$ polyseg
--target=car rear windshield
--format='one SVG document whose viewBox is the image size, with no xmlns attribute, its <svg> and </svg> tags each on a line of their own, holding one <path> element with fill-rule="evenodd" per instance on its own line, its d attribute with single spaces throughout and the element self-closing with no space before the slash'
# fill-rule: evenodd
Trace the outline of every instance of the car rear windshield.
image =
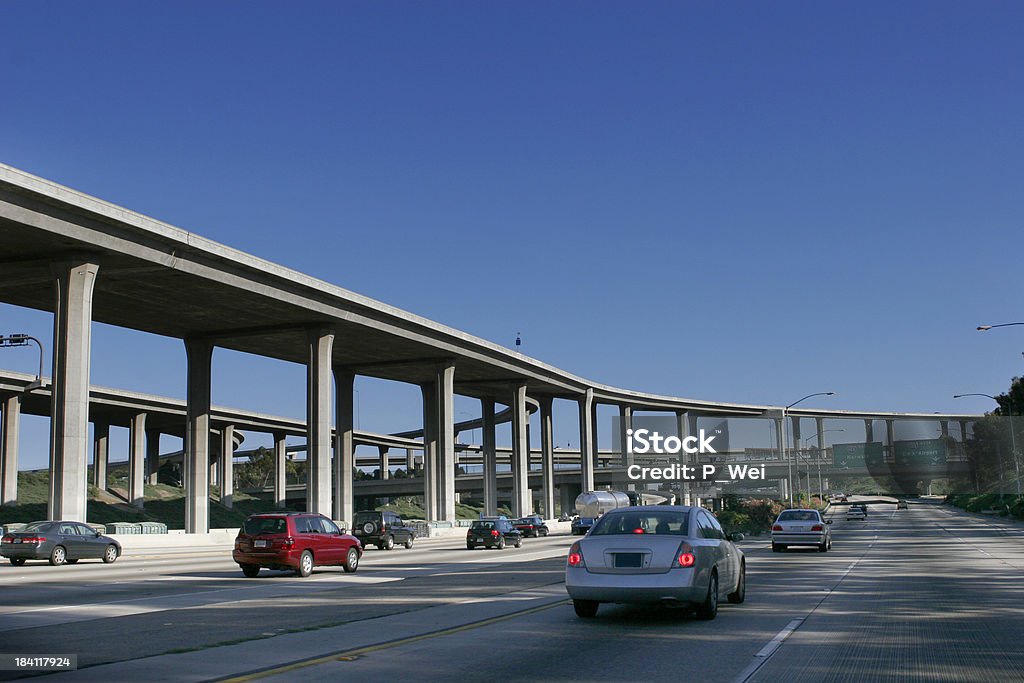
<svg viewBox="0 0 1024 683">
<path fill-rule="evenodd" d="M 249 535 L 287 533 L 287 524 L 285 518 L 281 517 L 251 517 L 244 522 L 244 532 Z"/>
<path fill-rule="evenodd" d="M 813 511 L 788 510 L 783 512 L 778 516 L 778 521 L 818 521 L 818 513 Z"/>
<path fill-rule="evenodd" d="M 474 521 L 471 528 L 475 530 L 487 530 L 495 528 L 495 523 L 491 521 Z"/>
<path fill-rule="evenodd" d="M 377 512 L 363 512 L 355 514 L 355 524 L 357 524 L 368 521 L 376 521 L 381 519 L 381 514 Z"/>
<path fill-rule="evenodd" d="M 684 511 L 609 513 L 599 519 L 590 532 L 590 536 L 607 535 L 647 534 L 664 535 L 686 535 L 688 526 L 688 513 Z"/>
</svg>

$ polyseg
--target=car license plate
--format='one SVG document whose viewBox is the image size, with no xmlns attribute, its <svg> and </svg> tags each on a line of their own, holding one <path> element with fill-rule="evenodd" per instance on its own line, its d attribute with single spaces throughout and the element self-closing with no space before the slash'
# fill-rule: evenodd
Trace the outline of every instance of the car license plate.
<svg viewBox="0 0 1024 683">
<path fill-rule="evenodd" d="M 616 568 L 642 568 L 643 564 L 643 555 L 640 553 L 619 553 L 614 556 L 615 561 L 614 563 Z"/>
<path fill-rule="evenodd" d="M 265 548 L 268 546 L 268 542 L 265 540 L 258 540 L 254 541 L 254 547 L 259 548 Z"/>
<path fill-rule="evenodd" d="M 18 544 L 22 543 L 22 539 L 20 538 L 14 538 L 13 541 L 13 543 Z"/>
<path fill-rule="evenodd" d="M 477 538 L 476 537 L 475 542 L 481 543 L 485 541 L 485 539 L 483 538 Z"/>
<path fill-rule="evenodd" d="M 808 531 L 810 527 L 806 526 L 797 526 L 792 528 L 795 531 Z"/>
</svg>

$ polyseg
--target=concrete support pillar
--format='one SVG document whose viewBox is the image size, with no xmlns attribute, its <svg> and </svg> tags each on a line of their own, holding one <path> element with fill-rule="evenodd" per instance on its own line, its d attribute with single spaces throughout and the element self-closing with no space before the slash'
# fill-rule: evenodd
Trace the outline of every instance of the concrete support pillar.
<svg viewBox="0 0 1024 683">
<path fill-rule="evenodd" d="M 131 417 L 129 427 L 129 478 L 128 499 L 131 504 L 140 509 L 144 507 L 145 461 L 145 435 L 146 413 L 138 413 Z"/>
<path fill-rule="evenodd" d="M 780 493 L 784 500 L 784 505 L 787 501 L 791 507 L 793 503 L 792 468 L 792 462 L 790 458 L 786 457 L 786 451 L 785 440 L 783 432 L 784 418 L 780 417 L 774 419 L 777 447 L 781 464 L 785 463 L 787 467 L 787 477 L 784 481 L 783 489 Z"/>
<path fill-rule="evenodd" d="M 530 514 L 532 505 L 528 476 L 529 472 L 529 446 L 527 428 L 529 418 L 526 401 L 526 384 L 521 384 L 514 387 L 510 405 L 512 412 L 512 500 L 511 510 L 514 517 L 519 517 Z"/>
<path fill-rule="evenodd" d="M 675 414 L 676 418 L 677 437 L 682 441 L 688 434 L 687 412 L 678 410 Z M 690 485 L 690 481 L 683 479 L 680 485 L 680 499 L 677 503 L 683 505 L 690 505 L 691 496 Z M 681 449 L 678 455 L 679 460 L 678 464 L 682 467 L 690 464 L 688 455 Z"/>
<path fill-rule="evenodd" d="M 229 509 L 233 507 L 233 476 L 234 436 L 235 429 L 233 425 L 228 425 L 221 428 L 221 447 L 219 467 L 220 504 Z"/>
<path fill-rule="evenodd" d="M 864 419 L 865 427 L 865 442 L 870 443 L 874 441 L 873 426 L 874 421 L 871 419 Z"/>
<path fill-rule="evenodd" d="M 0 506 L 12 506 L 17 504 L 19 435 L 20 427 L 21 395 L 12 395 L 4 398 L 2 402 L 2 433 L 0 433 Z"/>
<path fill-rule="evenodd" d="M 161 433 L 158 429 L 150 428 L 146 428 L 146 459 L 147 483 L 156 485 L 158 482 L 158 474 L 160 467 L 160 443 Z"/>
<path fill-rule="evenodd" d="M 274 499 L 276 508 L 281 509 L 286 508 L 286 471 L 287 454 L 286 447 L 286 436 L 284 432 L 276 432 L 273 434 L 274 442 Z"/>
<path fill-rule="evenodd" d="M 542 504 L 544 517 L 549 518 L 555 518 L 555 493 L 554 470 L 553 437 L 553 400 L 551 396 L 539 398 L 540 408 L 540 415 L 542 478 Z"/>
<path fill-rule="evenodd" d="M 581 481 L 582 492 L 593 491 L 595 486 L 594 467 L 597 455 L 597 446 L 594 415 L 595 407 L 593 390 L 588 388 L 578 400 L 579 410 Z"/>
<path fill-rule="evenodd" d="M 406 448 L 406 470 L 407 476 L 411 477 L 415 468 L 415 463 L 414 450 L 410 448 Z"/>
<path fill-rule="evenodd" d="M 695 436 L 699 435 L 698 426 L 698 415 L 687 412 L 685 419 L 685 436 Z M 699 476 L 700 470 L 698 464 L 699 458 L 697 454 L 688 454 L 684 452 L 680 455 L 686 459 L 688 465 L 695 468 L 693 471 Z M 689 485 L 689 492 L 691 504 L 696 506 L 700 506 L 700 500 L 697 489 L 692 482 Z"/>
<path fill-rule="evenodd" d="M 390 475 L 389 470 L 388 454 L 389 448 L 384 446 L 378 446 L 379 456 L 379 462 L 380 480 L 388 480 Z"/>
<path fill-rule="evenodd" d="M 940 430 L 942 438 L 949 438 L 949 420 L 940 420 Z"/>
<path fill-rule="evenodd" d="M 354 421 L 354 391 L 355 373 L 346 368 L 335 367 L 333 371 L 334 375 L 336 400 L 334 460 L 334 484 L 333 519 L 344 521 L 351 527 L 354 513 L 353 475 L 355 464 Z"/>
<path fill-rule="evenodd" d="M 801 438 L 802 440 L 801 429 L 801 418 L 799 417 L 790 415 L 790 421 L 793 449 L 798 450 L 802 447 Z"/>
<path fill-rule="evenodd" d="M 219 454 L 211 449 L 209 465 L 209 482 L 210 486 L 219 486 L 219 481 L 218 473 L 219 471 Z"/>
<path fill-rule="evenodd" d="M 496 470 L 497 464 L 495 422 L 495 402 L 492 398 L 481 399 L 482 415 L 482 429 L 484 505 L 486 515 L 497 515 L 497 485 Z"/>
<path fill-rule="evenodd" d="M 211 400 L 211 372 L 213 344 L 207 339 L 185 339 L 187 359 L 187 417 L 183 459 L 183 479 L 186 500 L 185 511 L 185 532 L 190 533 L 207 533 L 209 529 L 209 481 Z"/>
<path fill-rule="evenodd" d="M 620 429 L 619 440 L 619 449 L 621 456 L 621 466 L 628 467 L 631 459 L 627 452 L 627 443 L 626 430 L 631 428 L 633 411 L 632 406 L 619 406 Z"/>
<path fill-rule="evenodd" d="M 959 424 L 961 432 L 961 443 L 966 443 L 968 436 L 968 421 L 960 420 Z"/>
<path fill-rule="evenodd" d="M 308 331 L 307 348 L 307 511 L 329 516 L 334 512 L 332 506 L 331 441 L 331 379 L 334 332 L 328 329 L 314 328 Z"/>
<path fill-rule="evenodd" d="M 438 520 L 437 505 L 437 426 L 437 392 L 432 382 L 421 385 L 423 405 L 423 480 L 424 510 L 427 521 L 434 521 Z"/>
<path fill-rule="evenodd" d="M 885 419 L 886 427 L 886 448 L 890 461 L 894 458 L 895 453 L 894 444 L 895 439 L 894 436 L 894 420 L 890 419 Z"/>
<path fill-rule="evenodd" d="M 105 492 L 107 486 L 107 475 L 109 460 L 109 424 L 105 423 L 97 422 L 93 424 L 93 485 Z"/>
<path fill-rule="evenodd" d="M 816 428 L 816 440 L 818 445 L 819 451 L 823 453 L 826 447 L 824 436 L 825 431 L 824 426 L 824 419 L 819 417 L 820 418 L 815 418 Z"/>
<path fill-rule="evenodd" d="M 437 510 L 438 520 L 454 523 L 456 518 L 455 473 L 454 394 L 454 379 L 455 367 L 454 363 L 446 363 L 439 366 L 436 371 L 434 386 L 437 393 L 436 402 L 436 414 L 437 424 L 435 433 L 437 442 Z"/>
<path fill-rule="evenodd" d="M 93 289 L 99 268 L 97 264 L 77 259 L 54 265 L 56 300 L 54 316 L 50 448 L 50 496 L 48 506 L 48 519 L 86 521 L 87 503 L 87 453 L 92 307 Z"/>
</svg>

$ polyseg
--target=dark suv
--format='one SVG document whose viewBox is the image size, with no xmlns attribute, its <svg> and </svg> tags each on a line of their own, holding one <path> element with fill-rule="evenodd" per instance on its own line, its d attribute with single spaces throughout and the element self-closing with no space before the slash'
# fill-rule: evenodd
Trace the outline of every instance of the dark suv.
<svg viewBox="0 0 1024 683">
<path fill-rule="evenodd" d="M 512 544 L 517 548 L 521 547 L 522 535 L 507 519 L 498 519 L 496 520 L 482 520 L 474 521 L 466 536 L 467 549 L 475 549 L 479 544 L 486 548 L 495 547 L 500 550 L 505 548 L 507 544 Z"/>
<path fill-rule="evenodd" d="M 353 533 L 362 543 L 364 547 L 372 543 L 383 550 L 392 550 L 396 544 L 401 544 L 409 550 L 413 547 L 415 532 L 413 528 L 407 525 L 401 517 L 394 512 L 384 511 L 365 511 L 356 513 L 352 525 Z"/>
<path fill-rule="evenodd" d="M 233 560 L 238 563 L 244 575 L 251 578 L 257 576 L 261 567 L 273 569 L 294 570 L 301 576 L 306 577 L 311 574 L 314 566 L 341 565 L 346 572 L 356 572 L 362 552 L 362 546 L 357 538 L 341 532 L 337 525 L 325 516 L 313 513 L 264 513 L 249 516 L 239 531 L 233 551 Z"/>
</svg>

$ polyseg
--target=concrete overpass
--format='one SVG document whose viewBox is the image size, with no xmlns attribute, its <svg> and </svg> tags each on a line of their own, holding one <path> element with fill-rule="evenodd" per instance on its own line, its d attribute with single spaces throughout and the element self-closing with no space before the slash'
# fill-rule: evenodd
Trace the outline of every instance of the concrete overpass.
<svg viewBox="0 0 1024 683">
<path fill-rule="evenodd" d="M 455 392 L 481 400 L 486 506 L 493 510 L 496 500 L 493 459 L 495 403 L 509 405 L 513 427 L 513 512 L 529 512 L 527 405 L 531 397 L 540 406 L 544 480 L 552 481 L 552 401 L 573 401 L 580 412 L 581 488 L 594 488 L 597 404 L 614 404 L 626 420 L 637 410 L 676 413 L 681 434 L 701 415 L 770 417 L 781 423 L 788 415 L 798 431 L 801 418 L 823 418 L 968 420 L 977 416 L 794 409 L 663 396 L 618 388 L 591 381 L 493 343 L 327 283 L 8 166 L 0 165 L 0 301 L 54 313 L 51 415 L 51 518 L 85 519 L 92 320 L 183 340 L 187 361 L 184 461 L 187 532 L 203 532 L 208 528 L 210 441 L 215 419 L 210 397 L 212 350 L 216 346 L 303 364 L 307 367 L 308 508 L 338 518 L 351 519 L 353 501 L 352 468 L 354 464 L 353 383 L 357 374 L 419 385 L 423 396 L 424 499 L 428 517 L 444 521 L 455 518 L 455 424 L 452 413 Z M 20 394 L 4 399 L 4 415 L 15 413 Z M 544 508 L 553 509 L 553 487 L 543 490 Z M 332 415 L 332 385 L 337 398 Z"/>
</svg>

